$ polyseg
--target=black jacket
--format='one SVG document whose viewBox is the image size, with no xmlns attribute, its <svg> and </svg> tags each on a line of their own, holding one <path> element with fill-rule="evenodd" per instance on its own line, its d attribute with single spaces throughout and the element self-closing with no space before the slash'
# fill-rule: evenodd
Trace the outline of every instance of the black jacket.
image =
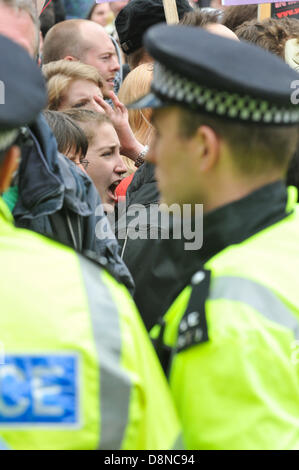
<svg viewBox="0 0 299 470">
<path fill-rule="evenodd" d="M 172 240 L 172 227 L 170 227 L 170 240 L 161 239 L 162 230 L 159 221 L 155 228 L 150 222 L 149 214 L 152 206 L 159 206 L 159 193 L 154 173 L 154 166 L 146 162 L 137 171 L 127 191 L 126 202 L 126 218 L 124 223 L 124 213 L 120 210 L 116 233 L 121 249 L 121 256 L 132 274 L 135 284 L 135 292 L 134 299 L 148 331 L 165 312 L 175 298 L 190 278 L 189 273 L 194 273 L 194 268 L 189 266 L 189 260 L 192 260 L 191 252 L 184 252 L 185 239 L 179 240 Z M 132 239 L 130 225 L 138 212 L 134 213 L 134 208 L 139 205 L 143 205 L 147 211 L 148 219 L 144 225 L 136 228 L 146 235 L 145 239 Z M 155 233 L 158 239 L 152 239 L 149 235 Z"/>
<path fill-rule="evenodd" d="M 119 240 L 122 247 L 122 256 L 130 271 L 135 282 L 135 300 L 145 324 L 148 330 L 159 321 L 185 286 L 189 284 L 192 276 L 196 271 L 200 270 L 209 259 L 231 244 L 239 243 L 249 237 L 286 216 L 285 208 L 287 199 L 285 185 L 281 182 L 277 182 L 260 189 L 240 200 L 222 207 L 204 216 L 203 223 L 203 245 L 199 250 L 185 250 L 185 243 L 190 241 L 183 238 L 179 239 L 174 239 L 172 231 L 173 227 L 170 227 L 169 239 L 138 239 L 134 240 L 130 238 L 130 223 L 133 217 L 127 217 L 126 230 L 118 231 L 118 235 L 126 239 Z M 144 204 L 148 213 L 152 203 L 158 205 L 159 195 L 154 175 L 154 168 L 149 164 L 144 164 L 136 173 L 127 193 L 127 214 L 135 204 Z M 148 235 L 150 231 L 150 221 L 148 218 L 146 230 Z M 159 236 L 162 232 L 161 227 L 158 228 Z"/>
<path fill-rule="evenodd" d="M 18 185 L 19 197 L 13 212 L 16 226 L 31 230 L 56 240 L 75 249 L 81 253 L 87 253 L 91 256 L 97 258 L 113 275 L 116 279 L 124 283 L 132 292 L 133 284 L 131 276 L 118 253 L 118 245 L 114 235 L 103 212 L 100 198 L 90 178 L 68 159 L 57 151 L 56 141 L 50 129 L 42 115 L 41 114 L 34 124 L 30 127 L 28 139 L 22 145 L 22 157 L 18 175 Z"/>
</svg>

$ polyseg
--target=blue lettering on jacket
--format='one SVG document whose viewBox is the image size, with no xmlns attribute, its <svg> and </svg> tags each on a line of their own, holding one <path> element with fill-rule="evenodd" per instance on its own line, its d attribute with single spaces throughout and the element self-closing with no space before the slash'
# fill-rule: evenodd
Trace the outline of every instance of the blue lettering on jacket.
<svg viewBox="0 0 299 470">
<path fill-rule="evenodd" d="M 77 354 L 56 355 L 48 354 L 46 355 L 6 355 L 4 364 L 0 365 L 0 428 L 4 425 L 36 425 L 41 424 L 74 425 L 78 423 L 79 407 L 78 368 L 78 358 Z"/>
</svg>

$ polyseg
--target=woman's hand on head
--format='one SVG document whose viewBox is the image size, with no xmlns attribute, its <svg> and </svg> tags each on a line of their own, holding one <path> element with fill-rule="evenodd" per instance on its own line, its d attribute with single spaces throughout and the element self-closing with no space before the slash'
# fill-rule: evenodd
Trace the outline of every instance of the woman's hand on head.
<svg viewBox="0 0 299 470">
<path fill-rule="evenodd" d="M 121 149 L 120 150 L 122 155 L 126 156 L 134 161 L 136 160 L 138 156 L 144 148 L 136 139 L 129 124 L 128 111 L 125 105 L 119 101 L 118 97 L 112 92 L 109 92 L 109 96 L 113 104 L 113 107 L 102 98 L 98 96 L 94 97 L 95 101 L 102 107 L 106 114 L 111 120 L 114 127 L 118 135 L 120 142 Z"/>
</svg>

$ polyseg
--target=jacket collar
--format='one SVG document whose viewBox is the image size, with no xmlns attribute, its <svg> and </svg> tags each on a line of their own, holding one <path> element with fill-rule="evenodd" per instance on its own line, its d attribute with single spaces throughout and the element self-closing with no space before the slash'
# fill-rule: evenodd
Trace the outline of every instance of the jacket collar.
<svg viewBox="0 0 299 470">
<path fill-rule="evenodd" d="M 82 174 L 77 174 L 77 168 L 72 168 L 73 164 L 64 157 L 58 153 L 56 141 L 44 117 L 40 115 L 34 124 L 29 128 L 30 138 L 22 148 L 22 156 L 19 174 L 19 198 L 13 212 L 15 218 L 33 218 L 42 216 L 52 214 L 60 210 L 64 205 L 77 214 L 84 216 L 89 216 L 92 210 L 86 200 L 86 195 L 92 183 L 87 175 Z"/>
<path fill-rule="evenodd" d="M 54 137 L 41 114 L 29 129 L 30 136 L 22 146 L 22 156 L 18 176 L 19 197 L 13 212 L 15 218 L 26 217 L 32 218 L 55 212 L 61 208 L 63 204 L 64 192 L 64 187 L 61 174 L 59 170 L 57 159 L 57 145 Z"/>
<path fill-rule="evenodd" d="M 292 211 L 293 207 L 297 201 L 297 190 L 293 187 L 289 187 L 289 199 L 286 186 L 281 180 L 272 184 L 263 187 L 241 199 L 212 211 L 203 217 L 203 244 L 201 248 L 195 251 L 184 249 L 186 239 L 179 239 L 157 240 L 158 248 L 158 256 L 163 256 L 163 259 L 167 259 L 168 267 L 175 275 L 177 287 L 177 295 L 190 280 L 192 276 L 197 270 L 202 269 L 207 261 L 230 245 L 238 244 L 262 230 L 288 216 Z M 154 274 L 159 276 L 159 272 Z"/>
<path fill-rule="evenodd" d="M 160 196 L 157 185 L 155 177 L 155 166 L 149 162 L 145 161 L 143 165 L 136 171 L 132 181 L 128 188 L 126 198 L 126 205 L 127 209 L 130 205 L 139 204 L 146 205 L 158 203 Z"/>
<path fill-rule="evenodd" d="M 205 215 L 203 219 L 203 245 L 201 250 L 199 250 L 199 257 L 203 263 L 230 245 L 238 244 L 257 233 L 283 219 L 292 211 L 292 207 L 287 207 L 288 197 L 288 191 L 283 181 L 278 181 L 260 188 L 241 199 L 219 208 Z M 294 199 L 293 192 L 294 188 L 292 187 L 290 197 Z"/>
</svg>

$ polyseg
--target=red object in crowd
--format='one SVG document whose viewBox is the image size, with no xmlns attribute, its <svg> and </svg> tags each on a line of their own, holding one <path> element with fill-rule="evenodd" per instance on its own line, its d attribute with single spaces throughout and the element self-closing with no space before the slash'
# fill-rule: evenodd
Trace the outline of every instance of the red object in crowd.
<svg viewBox="0 0 299 470">
<path fill-rule="evenodd" d="M 126 196 L 127 189 L 131 182 L 134 176 L 134 173 L 132 173 L 132 174 L 124 178 L 121 182 L 117 187 L 115 191 L 117 197 L 124 196 Z"/>
<path fill-rule="evenodd" d="M 42 14 L 43 12 L 49 5 L 52 1 L 53 0 L 49 0 L 45 6 L 43 8 L 41 12 Z"/>
</svg>

